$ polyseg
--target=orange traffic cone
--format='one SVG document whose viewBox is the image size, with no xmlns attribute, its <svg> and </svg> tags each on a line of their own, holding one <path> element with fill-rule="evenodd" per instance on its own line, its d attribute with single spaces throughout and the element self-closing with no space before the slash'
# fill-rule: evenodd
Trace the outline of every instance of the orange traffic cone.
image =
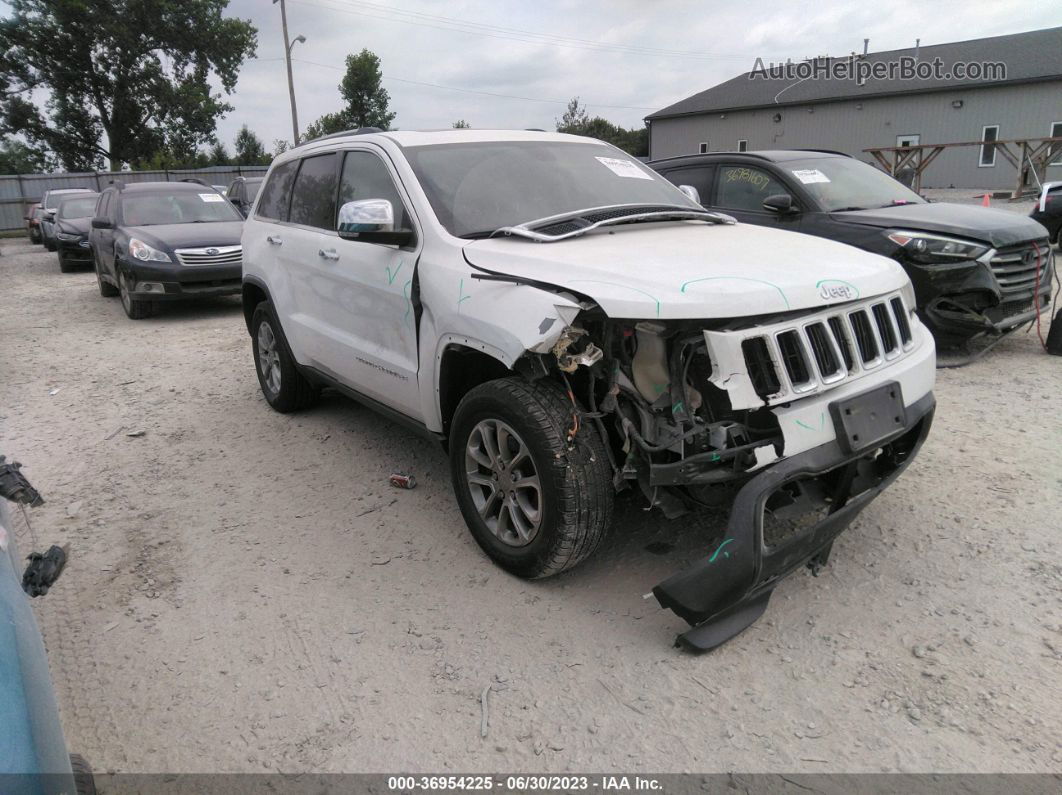
<svg viewBox="0 0 1062 795">
<path fill-rule="evenodd" d="M 984 193 L 982 200 L 982 207 L 990 207 L 990 203 L 991 193 Z"/>
</svg>

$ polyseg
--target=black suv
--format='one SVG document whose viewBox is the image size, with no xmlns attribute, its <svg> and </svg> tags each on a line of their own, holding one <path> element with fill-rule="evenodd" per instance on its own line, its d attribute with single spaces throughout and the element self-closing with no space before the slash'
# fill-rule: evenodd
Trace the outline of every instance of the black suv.
<svg viewBox="0 0 1062 795">
<path fill-rule="evenodd" d="M 88 240 L 91 220 L 94 216 L 99 193 L 75 193 L 65 197 L 60 202 L 53 220 L 60 272 L 69 273 L 77 267 L 90 267 L 93 261 Z"/>
<path fill-rule="evenodd" d="M 222 194 L 212 187 L 198 182 L 147 182 L 125 185 L 115 183 L 102 192 L 97 207 L 97 214 L 91 223 L 90 243 L 101 296 L 120 295 L 125 312 L 132 319 L 141 319 L 152 315 L 161 301 L 236 294 L 241 293 L 242 251 L 240 240 L 244 219 Z"/>
<path fill-rule="evenodd" d="M 650 166 L 710 208 L 735 216 L 740 221 L 822 236 L 894 258 L 905 268 L 915 288 L 918 312 L 942 345 L 954 345 L 983 333 L 1001 334 L 1029 321 L 1049 305 L 1054 257 L 1043 225 L 1010 211 L 947 203 L 930 203 L 879 169 L 837 152 L 783 150 L 690 155 L 649 162 Z"/>
<path fill-rule="evenodd" d="M 264 179 L 263 177 L 249 178 L 240 176 L 235 178 L 226 191 L 226 195 L 232 204 L 246 217 L 249 213 Z"/>
</svg>

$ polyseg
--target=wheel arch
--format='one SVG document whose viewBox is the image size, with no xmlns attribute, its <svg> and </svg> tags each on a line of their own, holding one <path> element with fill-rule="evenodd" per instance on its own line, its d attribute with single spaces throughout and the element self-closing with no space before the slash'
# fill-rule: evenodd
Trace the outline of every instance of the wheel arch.
<svg viewBox="0 0 1062 795">
<path fill-rule="evenodd" d="M 489 381 L 514 375 L 514 371 L 502 358 L 501 352 L 483 344 L 477 345 L 472 339 L 459 342 L 449 341 L 442 347 L 438 356 L 436 392 L 443 435 L 448 435 L 455 411 L 462 398 L 473 388 Z"/>
<path fill-rule="evenodd" d="M 249 335 L 251 332 L 251 323 L 256 308 L 260 303 L 271 300 L 271 296 L 264 282 L 254 277 L 245 277 L 242 286 L 242 305 L 245 322 Z"/>
</svg>

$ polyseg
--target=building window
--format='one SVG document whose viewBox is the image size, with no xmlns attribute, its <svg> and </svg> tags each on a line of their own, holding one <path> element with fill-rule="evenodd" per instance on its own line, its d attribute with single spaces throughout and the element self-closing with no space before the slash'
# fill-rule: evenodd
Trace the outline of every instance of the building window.
<svg viewBox="0 0 1062 795">
<path fill-rule="evenodd" d="M 709 142 L 701 142 L 699 145 L 699 153 L 707 153 L 709 150 Z"/>
<path fill-rule="evenodd" d="M 980 149 L 979 163 L 979 167 L 994 167 L 996 158 L 996 147 L 992 144 L 998 140 L 999 125 L 992 125 L 983 127 L 982 139 L 983 143 Z"/>
<path fill-rule="evenodd" d="M 1048 145 L 1052 154 L 1049 160 L 1049 165 L 1056 166 L 1062 166 L 1062 143 L 1056 143 Z M 1052 122 L 1050 137 L 1062 137 L 1062 121 Z"/>
<path fill-rule="evenodd" d="M 737 152 L 746 152 L 748 149 L 748 141 L 745 139 L 739 139 L 738 143 L 738 147 Z"/>
</svg>

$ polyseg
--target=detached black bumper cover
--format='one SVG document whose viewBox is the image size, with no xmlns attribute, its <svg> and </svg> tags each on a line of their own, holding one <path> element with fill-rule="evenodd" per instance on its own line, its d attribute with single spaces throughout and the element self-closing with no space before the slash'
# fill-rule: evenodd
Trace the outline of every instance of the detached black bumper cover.
<svg viewBox="0 0 1062 795">
<path fill-rule="evenodd" d="M 824 563 L 834 540 L 866 506 L 904 470 L 918 452 L 931 426 L 935 403 L 931 392 L 906 409 L 906 426 L 870 449 L 850 454 L 836 441 L 785 459 L 744 484 L 733 503 L 726 538 L 702 560 L 655 586 L 653 592 L 659 603 L 694 626 L 676 641 L 694 650 L 706 651 L 721 645 L 756 621 L 765 611 L 773 589 L 781 579 L 808 562 L 815 567 Z M 796 508 L 802 517 L 780 534 L 775 526 L 765 530 L 765 510 L 775 506 Z"/>
</svg>

